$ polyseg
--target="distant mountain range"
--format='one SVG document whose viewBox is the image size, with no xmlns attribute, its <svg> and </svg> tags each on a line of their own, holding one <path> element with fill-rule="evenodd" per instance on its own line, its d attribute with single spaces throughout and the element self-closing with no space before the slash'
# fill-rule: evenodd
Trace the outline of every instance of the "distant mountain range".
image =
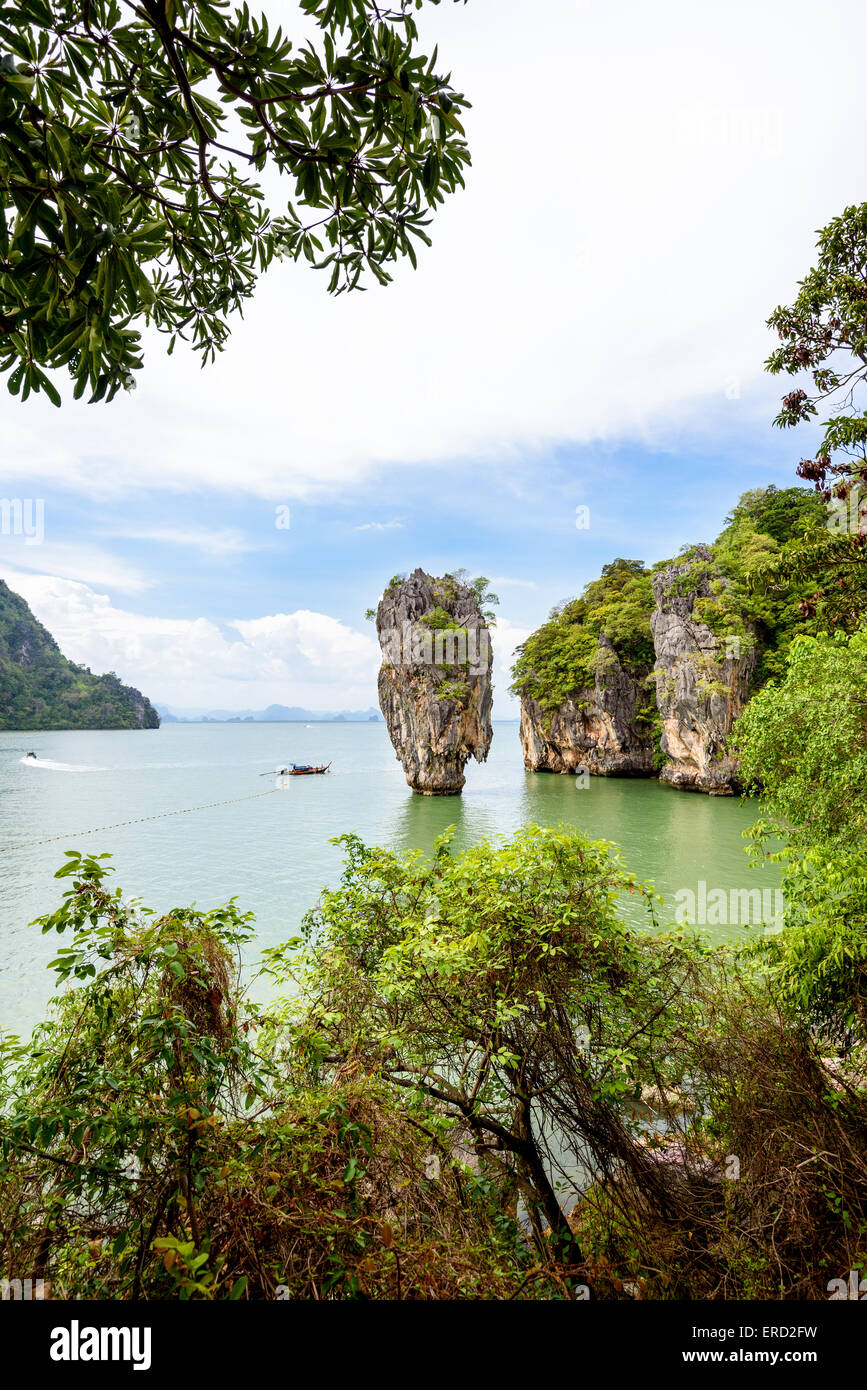
<svg viewBox="0 0 867 1390">
<path fill-rule="evenodd" d="M 191 708 L 179 709 L 159 704 L 157 708 L 163 723 L 188 722 L 382 722 L 382 715 L 374 706 L 362 711 L 316 711 L 303 708 L 273 704 L 262 710 L 246 710 L 236 711 L 217 709 Z"/>
<path fill-rule="evenodd" d="M 157 728 L 160 722 L 155 708 L 138 690 L 123 684 L 115 674 L 95 675 L 87 668 L 68 661 L 47 629 L 37 620 L 24 599 L 0 580 L 0 730 L 124 729 Z"/>
</svg>

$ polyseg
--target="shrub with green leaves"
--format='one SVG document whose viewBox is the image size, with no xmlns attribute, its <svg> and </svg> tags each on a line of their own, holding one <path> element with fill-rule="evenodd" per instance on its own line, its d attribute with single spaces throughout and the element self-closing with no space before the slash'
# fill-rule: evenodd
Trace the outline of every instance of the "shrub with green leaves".
<svg viewBox="0 0 867 1390">
<path fill-rule="evenodd" d="M 771 838 L 782 837 L 785 848 L 776 855 L 784 861 L 785 929 L 765 946 L 783 996 L 826 1031 L 839 1036 L 854 1027 L 867 1040 L 867 868 L 863 854 L 867 828 L 867 630 L 851 635 L 801 637 L 792 643 L 785 680 L 771 683 L 750 702 L 734 734 L 745 782 L 761 792 L 764 815 L 751 832 L 760 851 Z"/>
<path fill-rule="evenodd" d="M 862 1268 L 867 1234 L 863 1078 L 834 1093 L 807 1029 L 790 1026 L 750 959 L 686 936 L 631 930 L 615 912 L 622 893 L 652 895 L 624 871 L 611 847 L 569 830 L 529 827 L 507 841 L 452 856 L 444 836 L 432 857 L 396 855 L 345 836 L 346 867 L 339 887 L 326 889 L 299 937 L 265 953 L 265 972 L 289 996 L 257 1008 L 241 988 L 238 963 L 253 923 L 231 903 L 214 911 L 177 907 L 158 917 L 108 887 L 106 858 L 69 854 L 58 876 L 72 886 L 41 928 L 67 938 L 52 964 L 63 992 L 29 1044 L 0 1036 L 0 1275 L 47 1279 L 54 1298 L 516 1299 L 569 1297 L 585 1282 L 599 1298 L 622 1298 L 627 1280 L 651 1297 L 823 1297 L 828 1268 Z M 739 1182 L 723 1182 L 720 1172 L 732 1153 L 743 1163 Z"/>
<path fill-rule="evenodd" d="M 95 1292 L 139 1294 L 153 1259 L 152 1241 L 172 1234 L 201 1250 L 204 1234 L 197 1216 L 199 1194 L 212 1170 L 218 1132 L 228 1114 L 243 1108 L 245 1092 L 257 1093 L 265 1086 L 267 1069 L 257 1059 L 250 1030 L 253 1016 L 242 1029 L 236 1016 L 237 951 L 250 935 L 251 918 L 230 905 L 211 913 L 178 908 L 157 919 L 107 886 L 106 856 L 84 858 L 71 851 L 57 877 L 73 880 L 60 908 L 37 924 L 66 938 L 52 963 L 59 987 L 71 986 L 60 995 L 53 1016 L 37 1029 L 29 1046 L 6 1042 L 0 1127 L 0 1228 L 7 1261 L 31 1261 L 34 1270 L 74 1289 L 86 1268 L 97 1266 L 90 1243 L 98 1239 L 100 1256 L 113 1256 L 105 1282 L 95 1273 Z M 215 1288 L 222 1285 L 222 1269 L 211 1261 L 207 1275 Z"/>
<path fill-rule="evenodd" d="M 52 964 L 61 992 L 48 1019 L 28 1043 L 0 1034 L 0 1275 L 48 1279 L 54 1298 L 468 1298 L 561 1296 L 533 1264 L 514 1218 L 505 1210 L 496 1175 L 472 1172 L 448 1144 L 441 1123 L 426 1124 L 392 1089 L 352 1064 L 317 1085 L 304 1050 L 289 1048 L 280 1017 L 253 1005 L 240 985 L 239 954 L 251 935 L 252 919 L 231 903 L 212 911 L 178 907 L 158 917 L 108 887 L 106 856 L 84 858 L 71 852 L 57 877 L 72 882 L 61 907 L 39 923 L 65 940 Z"/>
<path fill-rule="evenodd" d="M 653 922 L 653 894 L 625 871 L 613 846 L 589 840 L 572 828 L 546 830 L 530 825 L 502 844 L 481 843 L 453 859 L 446 835 L 438 840 L 433 858 L 369 848 L 354 836 L 342 836 L 348 862 L 339 888 L 324 892 L 319 906 L 304 922 L 308 951 L 296 980 L 295 1039 L 317 1065 L 319 1076 L 330 1067 L 352 1065 L 387 1078 L 427 1114 L 440 1112 L 458 1126 L 522 1197 L 539 1241 L 546 1225 L 567 1248 L 572 1238 L 554 1188 L 558 1178 L 588 1165 L 610 1175 L 617 1165 L 640 1175 L 650 1200 L 656 1175 L 632 1140 L 626 1104 L 651 1077 L 662 1039 L 689 1014 L 681 993 L 692 968 L 691 948 L 676 940 L 634 932 L 618 915 L 615 902 L 623 894 L 642 894 Z"/>
</svg>

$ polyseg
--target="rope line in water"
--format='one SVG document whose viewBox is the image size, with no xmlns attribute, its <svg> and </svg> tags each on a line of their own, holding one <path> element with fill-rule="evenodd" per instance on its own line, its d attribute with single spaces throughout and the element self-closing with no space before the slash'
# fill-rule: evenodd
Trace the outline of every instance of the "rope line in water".
<svg viewBox="0 0 867 1390">
<path fill-rule="evenodd" d="M 193 807 L 138 818 L 81 831 L 64 834 L 18 845 L 0 847 L 0 853 L 20 850 L 102 832 L 128 826 L 170 817 L 237 803 L 252 799 L 258 799 L 275 793 L 280 788 L 271 788 L 267 791 Z"/>
</svg>

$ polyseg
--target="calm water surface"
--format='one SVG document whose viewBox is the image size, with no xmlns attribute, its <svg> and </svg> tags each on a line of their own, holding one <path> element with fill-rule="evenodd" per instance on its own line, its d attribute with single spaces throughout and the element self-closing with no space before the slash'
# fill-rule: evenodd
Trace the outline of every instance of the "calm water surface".
<svg viewBox="0 0 867 1390">
<path fill-rule="evenodd" d="M 430 849 L 435 836 L 454 823 L 456 851 L 486 837 L 508 834 L 530 820 L 549 827 L 564 821 L 621 846 L 627 865 L 639 878 L 652 880 L 673 914 L 673 893 L 705 881 L 710 889 L 777 887 L 775 869 L 749 870 L 741 832 L 753 821 L 756 809 L 733 798 L 712 798 L 678 792 L 654 782 L 592 778 L 588 789 L 580 790 L 574 778 L 524 772 L 516 723 L 497 723 L 487 764 L 470 763 L 462 798 L 422 798 L 409 792 L 382 724 L 331 724 L 166 725 L 156 731 L 0 733 L 0 1026 L 24 1032 L 40 1018 L 54 978 L 44 969 L 59 941 L 27 925 L 38 915 L 54 909 L 66 884 L 52 879 L 67 849 L 112 854 L 117 885 L 159 911 L 193 902 L 212 908 L 233 895 L 257 916 L 259 942 L 270 946 L 292 935 L 322 886 L 337 881 L 342 856 L 330 838 L 349 831 L 384 847 Z M 289 761 L 334 764 L 329 776 L 291 779 L 274 795 L 84 835 L 88 829 L 259 793 L 276 784 L 261 774 Z M 622 913 L 641 921 L 635 901 L 626 897 Z M 46 766 L 29 766 L 20 760 L 32 748 Z M 738 934 L 738 928 L 709 928 L 719 936 Z M 50 844 L 30 844 L 54 836 L 63 837 Z"/>
</svg>

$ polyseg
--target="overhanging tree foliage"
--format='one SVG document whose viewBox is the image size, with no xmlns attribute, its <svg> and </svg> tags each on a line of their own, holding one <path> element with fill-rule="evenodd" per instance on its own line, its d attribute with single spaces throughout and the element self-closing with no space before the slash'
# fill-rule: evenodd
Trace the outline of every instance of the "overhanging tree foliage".
<svg viewBox="0 0 867 1390">
<path fill-rule="evenodd" d="M 849 207 L 819 232 L 817 262 L 799 286 L 799 292 L 791 306 L 779 306 L 767 322 L 779 333 L 780 345 L 767 360 L 766 369 L 773 374 L 785 373 L 802 381 L 784 397 L 775 424 L 784 429 L 815 418 L 823 406 L 833 412 L 823 423 L 824 433 L 816 456 L 799 462 L 797 470 L 832 507 L 826 528 L 816 527 L 800 541 L 788 547 L 777 573 L 782 582 L 798 585 L 804 596 L 800 607 L 804 617 L 825 616 L 832 624 L 851 629 L 860 621 L 867 592 L 867 416 L 863 396 L 867 378 L 867 203 Z"/>
<path fill-rule="evenodd" d="M 462 184 L 469 155 L 459 115 L 468 104 L 432 56 L 420 52 L 413 13 L 425 0 L 299 0 L 291 19 L 319 36 L 299 43 L 248 8 L 216 0 L 20 0 L 0 7 L 0 362 L 13 395 L 44 391 L 56 405 L 60 395 L 45 369 L 66 368 L 75 381 L 75 395 L 110 400 L 120 388 L 131 389 L 142 361 L 139 329 L 148 322 L 171 337 L 188 339 L 207 363 L 227 341 L 230 312 L 242 309 L 260 274 L 277 257 L 302 257 L 328 273 L 332 293 L 390 281 L 389 265 L 406 255 L 415 266 L 417 241 L 429 244 L 427 212 Z M 272 213 L 256 177 L 269 169 L 288 177 L 294 197 Z"/>
<path fill-rule="evenodd" d="M 833 490 L 839 498 L 847 496 L 854 479 L 867 479 L 867 411 L 860 406 L 858 392 L 867 382 L 867 203 L 848 208 L 819 233 L 817 263 L 802 282 L 793 305 L 777 307 L 768 322 L 778 333 L 782 344 L 769 358 L 765 367 L 773 374 L 786 373 L 793 376 L 810 373 L 812 393 L 799 388 L 786 395 L 775 423 L 783 429 L 815 417 L 824 403 L 835 412 L 824 425 L 824 437 L 817 458 L 800 462 L 798 474 L 822 489 L 826 501 L 833 495 L 829 479 L 842 478 Z"/>
</svg>

